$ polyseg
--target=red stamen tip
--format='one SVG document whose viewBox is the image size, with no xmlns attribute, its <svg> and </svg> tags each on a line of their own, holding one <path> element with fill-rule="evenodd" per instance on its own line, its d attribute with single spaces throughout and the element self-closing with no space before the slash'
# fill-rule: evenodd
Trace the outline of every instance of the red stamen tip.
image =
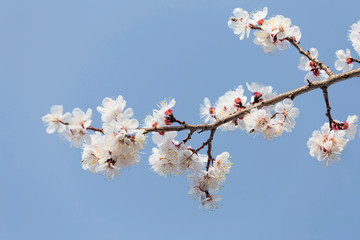
<svg viewBox="0 0 360 240">
<path fill-rule="evenodd" d="M 167 116 L 172 114 L 172 110 L 170 109 L 167 110 L 167 112 L 166 110 L 164 114 Z"/>
</svg>

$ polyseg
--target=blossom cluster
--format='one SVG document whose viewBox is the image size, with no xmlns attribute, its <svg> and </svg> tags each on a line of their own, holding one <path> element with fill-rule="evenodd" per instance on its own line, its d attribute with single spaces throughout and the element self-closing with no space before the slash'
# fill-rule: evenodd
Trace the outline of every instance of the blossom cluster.
<svg viewBox="0 0 360 240">
<path fill-rule="evenodd" d="M 92 111 L 89 108 L 86 113 L 82 112 L 79 108 L 75 108 L 72 112 L 72 114 L 68 113 L 63 114 L 63 107 L 60 105 L 56 105 L 51 108 L 50 113 L 42 118 L 43 122 L 48 124 L 47 133 L 54 133 L 56 130 L 61 133 L 70 141 L 72 145 L 83 149 L 81 164 L 84 170 L 88 170 L 93 173 L 100 173 L 104 174 L 109 178 L 113 178 L 114 175 L 119 175 L 121 169 L 137 164 L 140 160 L 139 153 L 144 146 L 145 136 L 142 130 L 137 129 L 139 124 L 137 120 L 133 118 L 133 110 L 130 108 L 125 109 L 126 103 L 122 96 L 118 96 L 118 98 L 114 100 L 110 98 L 105 98 L 102 103 L 97 109 L 100 114 L 103 122 L 102 129 L 94 129 L 90 127 Z M 89 134 L 88 130 L 95 130 L 95 133 Z"/>
<path fill-rule="evenodd" d="M 299 114 L 299 109 L 294 107 L 294 102 L 290 99 L 285 99 L 285 100 L 274 105 L 267 106 L 260 109 L 254 108 L 244 116 L 232 121 L 226 123 L 220 126 L 220 129 L 226 131 L 238 129 L 245 130 L 250 133 L 255 133 L 262 134 L 263 138 L 267 140 L 276 137 L 281 136 L 283 132 L 291 132 L 294 127 L 296 122 L 295 119 Z M 272 98 L 276 96 L 271 86 L 266 86 L 256 83 L 246 83 L 248 90 L 253 93 L 250 100 L 247 104 L 247 98 L 244 94 L 244 89 L 242 85 L 238 86 L 235 91 L 231 90 L 227 92 L 216 101 L 215 106 L 211 106 L 210 100 L 207 98 L 204 99 L 204 103 L 200 107 L 200 116 L 204 119 L 205 123 L 223 119 L 253 105 Z"/>
<path fill-rule="evenodd" d="M 262 47 L 265 53 L 269 53 L 274 52 L 276 48 L 280 50 L 285 50 L 289 43 L 288 39 L 292 39 L 296 41 L 300 41 L 301 35 L 300 28 L 291 24 L 291 19 L 285 17 L 281 15 L 277 15 L 268 19 L 264 19 L 266 18 L 268 12 L 268 8 L 264 7 L 262 11 L 256 11 L 250 14 L 245 10 L 241 8 L 235 8 L 233 11 L 233 15 L 228 22 L 228 26 L 233 30 L 235 34 L 240 36 L 240 40 L 244 39 L 245 35 L 246 35 L 248 39 L 251 29 L 255 30 L 254 34 L 256 38 L 254 39 L 254 43 Z"/>
<path fill-rule="evenodd" d="M 209 159 L 209 155 L 200 154 L 189 146 L 184 141 L 180 142 L 176 141 L 177 132 L 152 132 L 152 139 L 156 146 L 152 149 L 152 153 L 149 159 L 149 163 L 153 171 L 159 175 L 164 177 L 171 176 L 175 176 L 188 174 L 187 178 L 192 180 L 190 187 L 189 194 L 200 201 L 200 207 L 204 207 L 209 209 L 213 209 L 217 207 L 216 202 L 221 199 L 221 195 L 213 194 L 219 191 L 221 183 L 225 181 L 225 175 L 229 173 L 231 164 L 228 160 L 229 154 L 225 153 L 219 155 L 214 159 Z M 154 109 L 152 115 L 148 115 L 145 119 L 144 124 L 144 128 L 155 127 L 159 127 L 168 126 L 175 122 L 182 123 L 175 118 L 172 108 L 175 106 L 175 99 L 168 101 L 164 100 L 158 105 L 159 109 Z M 208 161 L 212 162 L 212 166 L 204 169 Z"/>
<path fill-rule="evenodd" d="M 89 140 L 88 135 L 84 134 L 88 133 L 87 129 L 91 124 L 92 110 L 88 109 L 85 114 L 80 108 L 75 108 L 71 113 L 67 113 L 63 114 L 63 105 L 55 105 L 50 108 L 50 113 L 44 116 L 41 120 L 46 124 L 48 124 L 46 131 L 49 135 L 55 132 L 61 133 L 73 146 L 77 147 L 81 147 L 84 141 L 85 140 Z"/>
<path fill-rule="evenodd" d="M 330 166 L 334 162 L 338 162 L 340 159 L 339 155 L 341 154 L 349 140 L 353 140 L 357 131 L 358 116 L 354 115 L 348 117 L 344 123 L 337 121 L 333 121 L 331 128 L 328 122 L 321 127 L 321 131 L 317 130 L 312 133 L 312 137 L 308 140 L 307 145 L 310 151 L 310 155 L 315 158 L 325 166 Z"/>
<path fill-rule="evenodd" d="M 214 193 L 217 193 L 220 189 L 230 171 L 231 163 L 228 159 L 230 156 L 228 152 L 224 152 L 216 157 L 213 161 L 212 165 L 207 171 L 203 170 L 188 176 L 189 179 L 191 180 L 188 193 L 193 196 L 194 199 L 200 199 L 200 207 L 211 208 L 217 208 L 217 202 L 221 200 L 222 196 Z"/>
</svg>

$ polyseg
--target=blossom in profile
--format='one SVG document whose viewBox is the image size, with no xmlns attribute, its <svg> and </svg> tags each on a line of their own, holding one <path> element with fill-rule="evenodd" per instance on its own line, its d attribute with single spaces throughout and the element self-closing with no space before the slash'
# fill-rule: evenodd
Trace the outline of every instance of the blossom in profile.
<svg viewBox="0 0 360 240">
<path fill-rule="evenodd" d="M 171 125 L 174 121 L 175 119 L 172 110 L 176 103 L 175 99 L 171 99 L 170 101 L 166 100 L 161 101 L 159 105 L 158 106 L 159 109 L 153 109 L 153 111 L 152 115 L 147 115 L 144 121 L 144 127 L 147 128 L 162 127 Z M 152 139 L 155 144 L 159 145 L 163 143 L 176 137 L 176 132 L 152 132 L 153 136 Z"/>
<path fill-rule="evenodd" d="M 277 93 L 273 92 L 273 87 L 269 86 L 265 86 L 261 84 L 254 82 L 250 83 L 252 84 L 246 83 L 246 84 L 249 91 L 253 93 L 253 95 L 251 98 L 251 102 L 249 103 L 258 103 L 272 98 L 276 96 L 276 94 Z"/>
<path fill-rule="evenodd" d="M 316 64 L 308 59 L 306 56 L 301 55 L 299 59 L 299 63 L 298 68 L 301 70 L 306 71 L 310 71 L 315 68 Z M 318 50 L 315 48 L 310 48 L 309 52 L 312 58 L 313 58 L 317 59 L 319 55 Z"/>
<path fill-rule="evenodd" d="M 268 12 L 268 8 L 266 7 L 264 7 L 262 11 L 255 11 L 255 12 L 251 14 L 250 18 L 250 22 L 251 24 L 260 26 L 263 25 L 265 17 L 266 17 Z"/>
<path fill-rule="evenodd" d="M 67 113 L 63 114 L 63 106 L 61 105 L 55 105 L 51 107 L 50 112 L 50 113 L 42 117 L 42 121 L 49 126 L 47 127 L 46 131 L 49 135 L 50 134 L 54 133 L 56 130 L 60 133 L 64 132 L 66 129 L 66 125 L 70 123 L 69 122 L 71 118 L 72 117 L 70 113 Z"/>
<path fill-rule="evenodd" d="M 335 66 L 336 70 L 344 72 L 350 71 L 353 67 L 353 62 L 351 57 L 351 53 L 349 49 L 348 50 L 347 48 L 345 53 L 344 50 L 337 50 L 335 54 L 336 54 L 337 59 L 335 62 Z"/>
<path fill-rule="evenodd" d="M 353 140 L 354 139 L 357 132 L 357 130 L 358 124 L 357 126 L 358 120 L 358 116 L 356 115 L 350 115 L 352 116 L 348 116 L 347 121 L 345 123 L 346 128 L 344 129 L 345 131 L 346 136 L 349 140 Z"/>
<path fill-rule="evenodd" d="M 215 121 L 215 111 L 214 107 L 211 106 L 211 104 L 210 100 L 206 97 L 204 99 L 204 103 L 200 105 L 200 117 L 203 118 L 205 123 L 209 122 L 211 123 Z"/>
<path fill-rule="evenodd" d="M 222 199 L 222 195 L 215 194 L 213 195 L 208 195 L 204 194 L 203 196 L 202 194 L 200 201 L 199 208 L 205 208 L 211 210 L 218 208 L 217 203 L 218 202 Z"/>
<path fill-rule="evenodd" d="M 304 71 L 308 71 L 304 78 L 304 82 L 308 82 L 319 81 L 327 79 L 329 77 L 327 73 L 323 70 L 320 69 L 314 61 L 310 60 L 305 56 L 301 55 L 299 59 L 299 63 L 298 67 L 299 69 Z M 312 58 L 317 59 L 319 55 L 318 50 L 315 48 L 310 48 L 309 52 Z"/>
<path fill-rule="evenodd" d="M 306 74 L 304 78 L 304 82 L 306 82 L 311 81 L 309 82 L 321 81 L 326 79 L 330 76 L 323 70 L 317 70 L 319 69 L 312 71 Z"/>
<path fill-rule="evenodd" d="M 359 56 L 360 54 L 360 19 L 358 22 L 351 25 L 349 32 L 349 39 L 352 43 L 352 45 Z"/>
<path fill-rule="evenodd" d="M 356 115 L 350 115 L 344 123 L 337 121 L 338 120 L 333 121 L 332 125 L 332 129 L 336 131 L 344 131 L 346 136 L 349 140 L 354 140 L 357 130 L 358 116 Z"/>
</svg>

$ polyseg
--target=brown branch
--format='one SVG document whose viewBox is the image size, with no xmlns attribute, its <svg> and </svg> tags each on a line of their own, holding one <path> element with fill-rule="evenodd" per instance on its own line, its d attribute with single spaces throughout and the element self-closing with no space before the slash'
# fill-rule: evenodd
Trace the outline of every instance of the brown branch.
<svg viewBox="0 0 360 240">
<path fill-rule="evenodd" d="M 338 82 L 339 82 L 356 77 L 360 77 L 360 68 L 353 69 L 354 70 L 339 74 L 334 74 L 328 78 L 324 80 L 320 81 L 311 82 L 301 87 L 278 95 L 268 100 L 252 105 L 246 107 L 246 108 L 239 111 L 222 119 L 218 119 L 218 120 L 210 124 L 193 124 L 195 125 L 186 124 L 179 126 L 170 126 L 147 128 L 138 128 L 145 131 L 145 133 L 150 132 L 163 132 L 178 131 L 191 130 L 195 131 L 200 130 L 200 132 L 207 131 L 215 129 L 224 124 L 231 121 L 242 117 L 248 113 L 253 109 L 259 109 L 263 107 L 275 104 L 287 98 L 293 99 L 298 96 L 306 93 L 313 90 L 320 88 L 328 87 Z M 92 130 L 97 128 L 89 127 L 88 129 Z M 96 129 L 101 132 L 102 132 L 102 129 Z M 206 146 L 205 144 L 202 148 Z"/>
<path fill-rule="evenodd" d="M 173 122 L 179 123 L 181 125 L 187 125 L 185 121 L 182 121 L 175 119 Z"/>
<path fill-rule="evenodd" d="M 195 131 L 196 130 L 190 130 L 188 133 L 187 137 L 184 139 L 183 139 L 182 143 L 184 143 L 184 145 L 187 141 L 191 139 L 192 135 Z"/>
<path fill-rule="evenodd" d="M 208 156 L 208 159 L 206 167 L 206 171 L 208 171 L 210 166 L 210 162 L 211 163 L 213 162 L 213 158 L 211 153 L 212 147 L 212 141 L 214 137 L 214 135 L 216 131 L 216 129 L 212 129 L 208 140 L 207 141 L 208 148 L 207 152 Z"/>
<path fill-rule="evenodd" d="M 326 116 L 327 116 L 329 120 L 329 124 L 330 130 L 332 130 L 332 126 L 333 120 L 331 114 L 331 108 L 330 106 L 328 94 L 327 87 L 323 87 L 322 90 L 323 90 L 323 94 L 326 105 L 327 111 Z"/>
<path fill-rule="evenodd" d="M 99 132 L 103 133 L 103 129 L 96 128 L 91 126 L 90 126 L 85 129 Z"/>
<path fill-rule="evenodd" d="M 315 58 L 314 58 L 310 55 L 309 51 L 305 51 L 302 49 L 297 41 L 290 37 L 286 38 L 299 52 L 301 54 L 308 58 L 311 61 L 315 63 L 330 76 L 334 75 L 334 73 L 326 66 L 320 61 Z"/>
<path fill-rule="evenodd" d="M 339 74 L 335 74 L 324 80 L 312 82 L 299 88 L 283 93 L 263 102 L 248 106 L 247 108 L 239 111 L 222 119 L 218 119 L 218 120 L 210 124 L 203 124 L 180 126 L 170 126 L 150 128 L 142 128 L 147 132 L 165 132 L 172 131 L 195 130 L 199 130 L 206 131 L 214 129 L 226 123 L 244 116 L 248 113 L 253 109 L 257 108 L 259 109 L 263 107 L 275 104 L 287 98 L 293 99 L 298 96 L 313 90 L 320 88 L 328 87 L 336 83 L 352 78 L 360 76 L 360 67 L 351 71 Z"/>
<path fill-rule="evenodd" d="M 254 25 L 253 24 L 249 24 L 249 28 L 251 29 L 258 30 L 264 30 L 262 28 Z"/>
<path fill-rule="evenodd" d="M 192 157 L 193 154 L 196 154 L 208 144 L 208 141 L 205 142 L 199 147 L 195 150 L 193 152 L 190 157 Z"/>
</svg>

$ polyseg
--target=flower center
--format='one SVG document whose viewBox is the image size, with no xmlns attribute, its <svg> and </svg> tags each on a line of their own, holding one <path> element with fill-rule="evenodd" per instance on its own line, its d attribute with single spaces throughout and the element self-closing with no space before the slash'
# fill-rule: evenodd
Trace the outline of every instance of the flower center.
<svg viewBox="0 0 360 240">
<path fill-rule="evenodd" d="M 212 106 L 209 110 L 209 113 L 213 115 L 215 111 L 213 107 Z"/>
<path fill-rule="evenodd" d="M 346 59 L 346 63 L 348 64 L 352 64 L 353 63 L 353 59 L 349 57 L 347 58 Z"/>
<path fill-rule="evenodd" d="M 261 19 L 257 21 L 257 23 L 260 27 L 264 22 L 264 21 L 265 20 Z"/>
</svg>

